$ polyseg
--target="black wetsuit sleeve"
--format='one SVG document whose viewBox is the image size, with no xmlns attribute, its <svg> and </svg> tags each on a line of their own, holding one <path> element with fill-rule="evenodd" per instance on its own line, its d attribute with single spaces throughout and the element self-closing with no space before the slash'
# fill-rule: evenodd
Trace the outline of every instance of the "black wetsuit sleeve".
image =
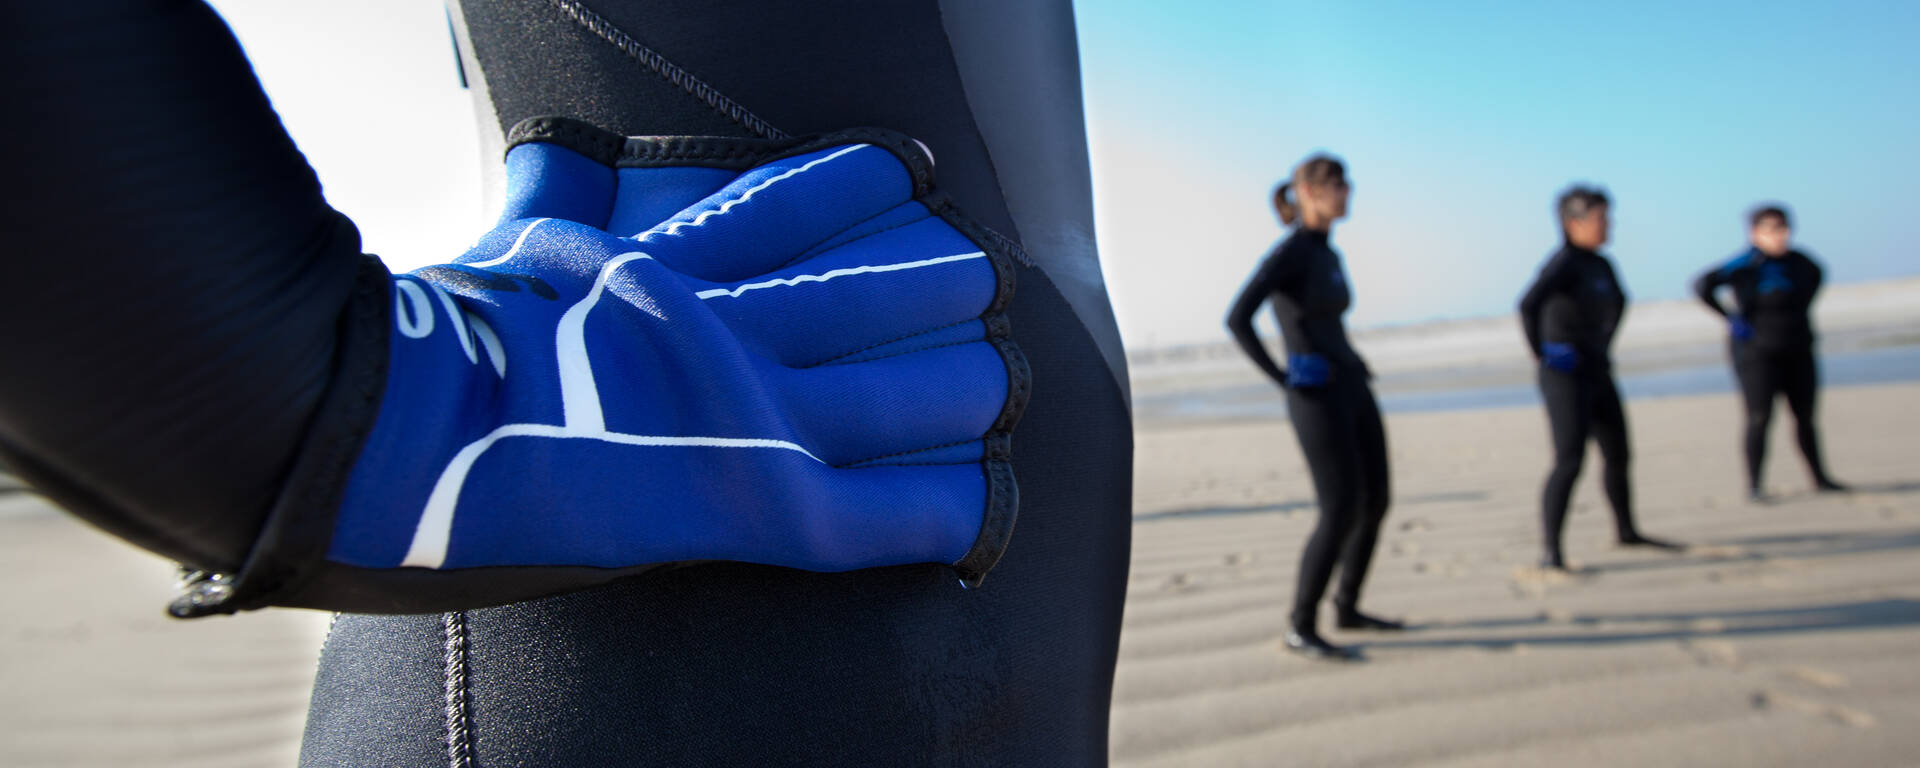
<svg viewBox="0 0 1920 768">
<path fill-rule="evenodd" d="M 1810 313 L 1812 305 L 1824 283 L 1824 270 L 1818 262 L 1810 257 L 1802 255 L 1805 261 L 1812 278 L 1801 291 L 1801 297 L 1800 308 L 1803 313 Z"/>
<path fill-rule="evenodd" d="M 1709 270 L 1701 275 L 1694 281 L 1693 288 L 1695 294 L 1706 306 L 1716 313 L 1724 317 L 1731 315 L 1719 299 L 1717 293 L 1720 288 L 1727 284 L 1728 269 L 1721 267 L 1717 267 Z"/>
<path fill-rule="evenodd" d="M 1518 306 L 1523 331 L 1531 354 L 1537 359 L 1541 357 L 1543 308 L 1549 296 L 1561 287 L 1564 282 L 1569 266 L 1567 255 L 1563 253 L 1552 258 L 1543 268 L 1523 296 Z"/>
<path fill-rule="evenodd" d="M 1606 315 L 1606 325 L 1600 351 L 1604 355 L 1616 335 L 1628 303 L 1628 297 L 1625 286 L 1619 279 L 1617 271 L 1610 260 L 1601 260 L 1607 273 L 1609 281 L 1614 288 L 1609 294 L 1608 311 Z"/>
<path fill-rule="evenodd" d="M 14 4 L 0 26 L 0 99 L 11 115 L 0 129 L 0 160 L 14 192 L 0 215 L 9 296 L 0 303 L 0 460 L 73 513 L 149 550 L 197 567 L 230 571 L 242 565 L 282 489 L 335 376 L 344 309 L 386 279 L 376 262 L 362 256 L 355 226 L 324 202 L 317 179 L 284 131 L 229 29 L 209 7 L 185 0 L 122 0 L 111 2 Z"/>
<path fill-rule="evenodd" d="M 1257 366 L 1279 385 L 1286 387 L 1287 373 L 1272 357 L 1255 331 L 1254 318 L 1260 307 L 1298 267 L 1298 259 L 1287 248 L 1283 247 L 1267 257 L 1233 302 L 1226 319 L 1226 325 L 1240 347 Z"/>
</svg>

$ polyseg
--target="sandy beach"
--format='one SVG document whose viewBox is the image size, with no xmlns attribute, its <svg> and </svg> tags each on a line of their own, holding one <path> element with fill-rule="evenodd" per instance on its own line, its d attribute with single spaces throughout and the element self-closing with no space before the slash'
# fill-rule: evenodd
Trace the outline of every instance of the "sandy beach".
<svg viewBox="0 0 1920 768">
<path fill-rule="evenodd" d="M 1920 743 L 1920 460 L 1920 382 L 1830 387 L 1822 401 L 1827 450 L 1837 475 L 1858 487 L 1852 495 L 1810 495 L 1784 412 L 1776 423 L 1768 479 L 1779 501 L 1760 507 L 1744 501 L 1737 449 L 1740 408 L 1730 392 L 1636 399 L 1630 403 L 1640 520 L 1645 531 L 1694 545 L 1682 555 L 1616 550 L 1591 463 L 1568 526 L 1573 577 L 1545 577 L 1528 566 L 1537 555 L 1537 492 L 1549 458 L 1544 416 L 1533 406 L 1389 413 L 1395 498 L 1367 594 L 1366 608 L 1413 621 L 1415 630 L 1394 636 L 1332 635 L 1363 647 L 1364 664 L 1309 663 L 1278 649 L 1299 547 L 1315 519 L 1311 486 L 1285 418 L 1199 421 L 1143 419 L 1139 425 L 1133 565 L 1113 710 L 1112 759 L 1120 766 L 1629 765 L 1915 765 Z M 282 610 L 184 623 L 164 617 L 171 566 L 65 517 L 27 490 L 0 486 L 0 616 L 0 763 L 11 766 L 291 766 L 327 614 Z"/>
<path fill-rule="evenodd" d="M 1787 430 L 1776 427 L 1768 483 L 1778 503 L 1757 507 L 1744 501 L 1736 443 L 1740 409 L 1731 394 L 1631 402 L 1641 527 L 1694 546 L 1680 555 L 1617 550 L 1611 544 L 1611 521 L 1591 470 L 1582 479 L 1568 528 L 1574 577 L 1545 577 L 1530 566 L 1538 554 L 1537 492 L 1549 462 L 1545 418 L 1534 408 L 1389 415 L 1396 493 L 1365 600 L 1366 608 L 1411 620 L 1416 630 L 1391 636 L 1331 632 L 1333 640 L 1359 643 L 1369 661 L 1347 665 L 1303 661 L 1278 649 L 1299 549 L 1314 521 L 1313 493 L 1285 422 L 1143 429 L 1138 442 L 1133 566 L 1115 695 L 1112 740 L 1114 763 L 1127 766 L 1620 765 L 1913 765 L 1920 742 L 1920 463 L 1914 460 L 1920 384 L 1832 389 L 1823 402 L 1830 459 L 1859 490 L 1851 495 L 1812 495 Z"/>
</svg>

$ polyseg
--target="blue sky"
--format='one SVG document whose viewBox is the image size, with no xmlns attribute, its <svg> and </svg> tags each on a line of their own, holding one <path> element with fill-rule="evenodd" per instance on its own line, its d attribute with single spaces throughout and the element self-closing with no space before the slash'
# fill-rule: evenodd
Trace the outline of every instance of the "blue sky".
<svg viewBox="0 0 1920 768">
<path fill-rule="evenodd" d="M 1125 335 L 1133 345 L 1216 340 L 1223 306 L 1280 231 L 1265 202 L 1272 185 L 1311 150 L 1331 150 L 1347 159 L 1356 187 L 1352 219 L 1336 232 L 1359 296 L 1352 320 L 1365 326 L 1506 311 L 1558 237 L 1549 209 L 1554 192 L 1575 179 L 1601 182 L 1616 195 L 1614 255 L 1636 299 L 1679 298 L 1693 274 L 1743 244 L 1742 212 L 1759 199 L 1784 199 L 1797 214 L 1797 239 L 1827 263 L 1830 280 L 1860 280 L 1920 272 L 1908 211 L 1920 164 L 1920 3 L 1572 3 L 1414 2 L 1173 4 L 1148 0 L 1084 0 L 1077 4 L 1103 254 Z"/>
<path fill-rule="evenodd" d="M 1742 245 L 1742 211 L 1763 198 L 1785 199 L 1798 214 L 1798 238 L 1826 262 L 1833 280 L 1860 280 L 1920 272 L 1910 221 L 1920 152 L 1920 2 L 1750 3 L 1327 2 L 1290 3 L 1081 0 L 1077 4 L 1102 256 L 1124 336 L 1134 346 L 1224 340 L 1220 322 L 1227 302 L 1280 231 L 1266 203 L 1271 186 L 1307 153 L 1325 148 L 1346 157 L 1356 188 L 1352 217 L 1336 234 L 1358 295 L 1351 321 L 1361 326 L 1506 312 L 1558 237 L 1549 209 L 1554 192 L 1576 178 L 1602 182 L 1617 195 L 1614 253 L 1631 294 L 1640 299 L 1679 298 L 1692 275 Z M 479 157 L 468 93 L 458 88 L 441 4 L 427 0 L 336 0 L 327 4 L 214 0 L 245 46 L 283 121 L 320 175 L 330 201 L 359 223 L 368 249 L 405 270 L 454 257 L 488 226 L 478 190 Z M 398 122 L 441 140 L 396 142 L 389 127 Z"/>
</svg>

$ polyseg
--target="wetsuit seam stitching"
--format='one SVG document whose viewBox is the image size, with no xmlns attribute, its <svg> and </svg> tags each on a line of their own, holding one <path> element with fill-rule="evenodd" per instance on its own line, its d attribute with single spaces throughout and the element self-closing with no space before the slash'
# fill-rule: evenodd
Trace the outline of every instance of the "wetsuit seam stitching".
<svg viewBox="0 0 1920 768">
<path fill-rule="evenodd" d="M 579 25 L 649 69 L 660 77 L 739 125 L 759 136 L 770 139 L 786 139 L 788 135 L 661 54 L 640 43 L 611 22 L 588 9 L 576 0 L 546 0 L 555 8 Z"/>
<path fill-rule="evenodd" d="M 443 615 L 444 646 L 443 650 L 444 700 L 443 711 L 449 768 L 473 768 L 472 739 L 468 698 L 467 655 L 467 629 L 465 612 L 450 612 Z"/>
</svg>

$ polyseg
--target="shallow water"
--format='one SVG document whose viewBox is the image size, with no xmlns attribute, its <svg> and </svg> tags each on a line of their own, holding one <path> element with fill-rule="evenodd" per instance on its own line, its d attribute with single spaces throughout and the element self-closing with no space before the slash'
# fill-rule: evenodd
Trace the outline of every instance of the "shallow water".
<svg viewBox="0 0 1920 768">
<path fill-rule="evenodd" d="M 1444 377 L 1387 375 L 1375 383 L 1381 406 L 1388 413 L 1405 413 L 1493 408 L 1538 407 L 1540 403 L 1538 388 L 1526 376 L 1509 376 L 1514 384 L 1445 387 Z M 1285 400 L 1272 386 L 1264 384 L 1158 395 L 1137 400 L 1136 416 L 1140 421 L 1165 424 L 1186 421 L 1282 420 L 1287 418 Z M 1846 350 L 1820 356 L 1821 380 L 1823 388 L 1920 381 L 1920 346 L 1900 346 Z M 1732 370 L 1722 356 L 1708 364 L 1625 372 L 1619 379 L 1623 393 L 1629 400 L 1736 391 Z"/>
</svg>

